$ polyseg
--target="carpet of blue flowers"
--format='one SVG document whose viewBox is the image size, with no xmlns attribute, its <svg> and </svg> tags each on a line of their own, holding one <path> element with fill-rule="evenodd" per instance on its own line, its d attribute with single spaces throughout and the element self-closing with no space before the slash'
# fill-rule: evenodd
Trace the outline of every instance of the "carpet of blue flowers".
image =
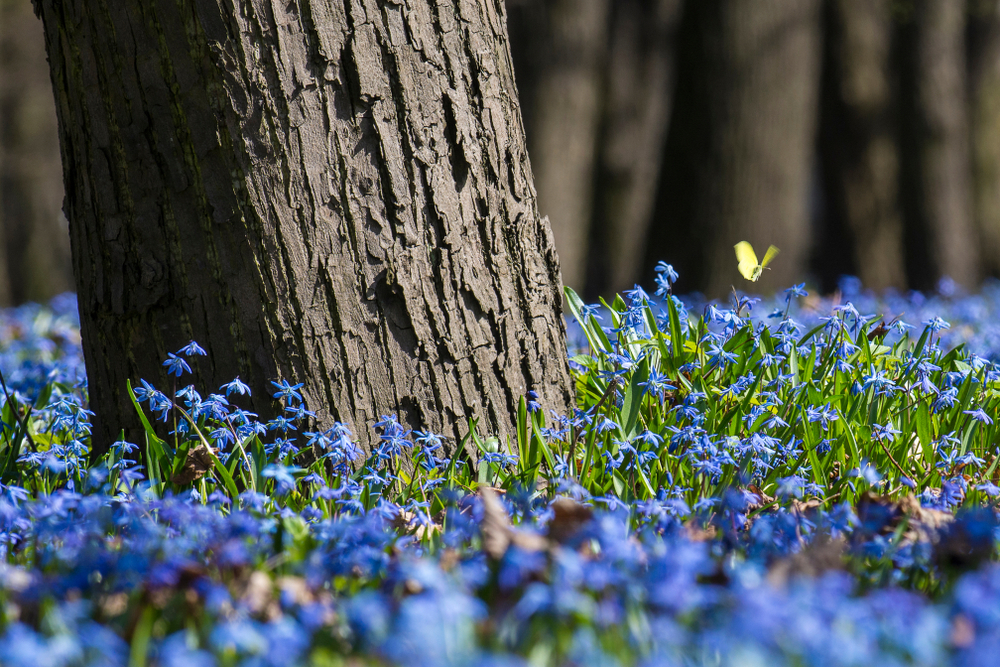
<svg viewBox="0 0 1000 667">
<path fill-rule="evenodd" d="M 73 298 L 0 314 L 0 664 L 9 666 L 132 665 L 993 665 L 1000 654 L 1000 565 L 996 563 L 1000 486 L 1000 285 L 966 296 L 944 281 L 935 294 L 870 294 L 848 279 L 834 297 L 816 298 L 797 285 L 767 304 L 735 293 L 727 306 L 672 296 L 673 269 L 661 264 L 655 295 L 636 288 L 608 304 L 586 305 L 569 289 L 571 361 L 578 404 L 573 415 L 551 414 L 530 392 L 511 419 L 516 436 L 505 442 L 470 425 L 462 443 L 403 428 L 394 417 L 312 433 L 297 385 L 285 380 L 273 384 L 283 415 L 265 422 L 239 406 L 248 389 L 238 378 L 221 387 L 195 387 L 200 347 L 193 341 L 164 360 L 176 386 L 155 387 L 138 377 L 128 389 L 146 428 L 142 442 L 118 441 L 104 457 L 91 457 L 86 384 Z M 351 430 L 371 428 L 379 445 L 366 452 Z"/>
</svg>

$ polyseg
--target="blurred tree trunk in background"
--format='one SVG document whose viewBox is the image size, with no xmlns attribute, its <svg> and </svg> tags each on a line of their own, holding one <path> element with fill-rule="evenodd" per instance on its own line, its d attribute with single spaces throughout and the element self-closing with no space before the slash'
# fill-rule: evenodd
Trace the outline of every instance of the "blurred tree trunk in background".
<svg viewBox="0 0 1000 667">
<path fill-rule="evenodd" d="M 893 37 L 892 0 L 824 0 L 824 67 L 820 111 L 819 147 L 825 204 L 820 216 L 824 223 L 816 240 L 813 264 L 825 290 L 834 289 L 838 275 L 849 273 L 860 277 L 865 287 L 877 289 L 906 285 L 903 255 L 903 229 L 898 203 L 899 177 L 899 157 L 896 141 L 891 44 Z"/>
<path fill-rule="evenodd" d="M 981 245 L 984 272 L 994 277 L 1000 277 L 1000 4 L 994 0 L 969 0 L 967 35 L 967 64 L 970 112 L 969 116 L 972 157 L 973 216 Z"/>
<path fill-rule="evenodd" d="M 607 295 L 627 289 L 640 280 L 672 103 L 675 75 L 676 34 L 680 18 L 681 0 L 617 0 L 613 3 L 610 27 L 610 46 L 605 73 L 606 91 L 603 104 L 602 125 L 598 138 L 598 154 L 587 281 L 588 296 Z"/>
<path fill-rule="evenodd" d="M 3 129 L 7 124 L 7 113 L 5 101 L 7 94 L 5 63 L 4 53 L 5 49 L 5 38 L 3 26 L 4 6 L 0 4 L 0 233 L 3 229 L 5 218 L 5 200 L 3 184 L 3 175 L 7 168 L 8 159 L 3 148 Z M 1 232 L 0 234 L 0 306 L 7 305 L 11 302 L 11 289 L 7 277 L 9 273 L 6 258 L 6 245 Z"/>
<path fill-rule="evenodd" d="M 608 38 L 607 28 L 610 0 L 512 0 L 508 4 L 511 44 L 540 213 L 549 217 L 558 251 L 564 283 L 581 292 L 584 288 L 589 231 L 591 219 L 598 131 L 602 106 L 603 80 Z"/>
<path fill-rule="evenodd" d="M 661 258 L 672 262 L 681 269 L 680 289 L 705 288 L 710 296 L 722 296 L 732 285 L 751 288 L 737 273 L 733 244 L 748 239 L 761 254 L 771 242 L 783 252 L 753 289 L 766 291 L 802 280 L 809 234 L 809 206 L 814 162 L 820 55 L 820 5 L 818 0 L 721 0 L 714 2 L 687 2 L 682 21 L 678 88 L 667 144 L 654 241 L 650 243 L 647 266 Z"/>
<path fill-rule="evenodd" d="M 301 392 L 321 425 L 346 421 L 365 445 L 374 439 L 370 426 L 381 414 L 398 413 L 405 426 L 459 437 L 474 414 L 485 431 L 510 436 L 520 395 L 535 388 L 545 407 L 564 413 L 571 405 L 559 268 L 549 226 L 538 214 L 514 81 L 502 2 L 416 0 L 403 4 L 373 0 L 301 0 L 267 5 L 263 12 L 250 0 L 161 1 L 102 4 L 99 13 L 83 3 L 39 0 L 58 111 L 67 201 L 97 452 L 106 449 L 124 427 L 131 438 L 142 433 L 124 383 L 144 378 L 167 390 L 172 386 L 160 361 L 193 338 L 210 354 L 194 361 L 197 389 L 210 391 L 239 374 L 254 391 L 246 406 L 266 418 L 275 413 L 269 381 L 280 378 L 306 383 Z"/>
<path fill-rule="evenodd" d="M 45 301 L 57 294 L 73 288 L 68 230 L 61 214 L 63 191 L 57 125 L 42 28 L 34 14 L 30 0 L 0 0 L 0 306 L 30 301 Z"/>
<path fill-rule="evenodd" d="M 968 126 L 965 47 L 966 4 L 957 0 L 914 0 L 899 12 L 900 130 L 901 185 L 900 200 L 905 222 L 906 260 L 909 284 L 916 289 L 931 289 L 939 277 L 947 275 L 962 285 L 973 287 L 981 276 L 974 228 Z"/>
</svg>

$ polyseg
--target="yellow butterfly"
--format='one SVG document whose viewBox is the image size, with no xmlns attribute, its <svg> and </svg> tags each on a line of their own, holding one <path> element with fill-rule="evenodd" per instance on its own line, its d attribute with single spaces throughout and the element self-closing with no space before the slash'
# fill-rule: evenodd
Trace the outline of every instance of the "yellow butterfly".
<svg viewBox="0 0 1000 667">
<path fill-rule="evenodd" d="M 763 271 L 767 266 L 780 251 L 775 245 L 770 245 L 764 256 L 763 260 L 758 264 L 757 257 L 750 243 L 745 241 L 741 241 L 734 246 L 738 262 L 738 269 L 745 279 L 756 282 L 760 277 Z"/>
</svg>

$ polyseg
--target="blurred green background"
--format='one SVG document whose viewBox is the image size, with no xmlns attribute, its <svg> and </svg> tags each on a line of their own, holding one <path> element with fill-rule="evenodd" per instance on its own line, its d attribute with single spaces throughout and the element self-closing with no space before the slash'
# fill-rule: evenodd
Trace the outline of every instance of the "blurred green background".
<svg viewBox="0 0 1000 667">
<path fill-rule="evenodd" d="M 552 222 L 565 282 L 590 299 L 651 281 L 654 263 L 665 259 L 681 272 L 677 290 L 721 296 L 732 286 L 749 287 L 737 274 L 733 244 L 747 239 L 761 252 L 772 242 L 783 251 L 755 288 L 767 292 L 805 280 L 829 293 L 843 274 L 857 275 L 870 288 L 930 289 L 945 275 L 971 290 L 987 277 L 1000 277 L 1000 0 L 507 0 L 508 28 L 540 210 Z M 61 214 L 62 180 L 54 110 L 41 30 L 29 0 L 0 0 L 0 305 L 43 299 L 72 287 L 67 226 Z"/>
</svg>

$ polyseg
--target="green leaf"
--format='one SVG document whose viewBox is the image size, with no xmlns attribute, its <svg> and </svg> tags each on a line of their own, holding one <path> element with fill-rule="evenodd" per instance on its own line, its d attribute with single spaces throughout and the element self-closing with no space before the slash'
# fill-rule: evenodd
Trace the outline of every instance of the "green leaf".
<svg viewBox="0 0 1000 667">
<path fill-rule="evenodd" d="M 813 373 L 816 367 L 816 359 L 818 351 L 818 347 L 813 347 L 813 348 L 803 370 L 803 383 L 808 383 L 812 381 Z"/>
<path fill-rule="evenodd" d="M 913 350 L 912 355 L 913 359 L 918 359 L 922 356 L 923 350 L 930 334 L 930 327 L 925 327 Z"/>
<path fill-rule="evenodd" d="M 201 443 L 206 449 L 213 463 L 214 468 L 220 479 L 230 495 L 231 499 L 235 501 L 239 495 L 237 487 L 234 480 L 229 471 L 213 451 L 212 446 L 204 436 L 196 424 L 187 412 L 181 409 L 181 413 L 187 420 L 199 438 Z"/>
<path fill-rule="evenodd" d="M 646 326 L 651 335 L 651 339 L 655 342 L 658 351 L 662 362 L 667 362 L 671 360 L 669 352 L 667 348 L 663 334 L 659 329 L 654 315 L 651 308 L 648 305 L 643 308 L 643 313 Z"/>
<path fill-rule="evenodd" d="M 922 400 L 914 407 L 916 431 L 919 440 L 921 444 L 921 453 L 930 466 L 933 462 L 933 432 L 932 421 L 928 402 Z"/>
<path fill-rule="evenodd" d="M 258 436 L 254 435 L 252 439 L 249 455 L 251 466 L 251 482 L 254 489 L 257 490 L 263 489 L 265 480 L 262 476 L 262 472 L 268 463 L 266 450 L 263 445 Z"/>
<path fill-rule="evenodd" d="M 231 498 L 235 501 L 239 494 L 238 489 L 233 478 L 228 470 L 215 453 L 208 450 L 216 472 L 229 493 Z"/>
<path fill-rule="evenodd" d="M 146 462 L 150 481 L 154 491 L 157 495 L 161 495 L 167 482 L 163 477 L 163 468 L 171 469 L 172 451 L 168 444 L 161 440 L 157 435 L 138 402 L 135 396 L 130 380 L 126 380 L 127 390 L 130 398 L 144 428 L 146 444 Z"/>
<path fill-rule="evenodd" d="M 641 466 L 636 465 L 636 470 L 641 482 L 648 495 L 647 498 L 653 498 L 657 495 Z"/>
<path fill-rule="evenodd" d="M 137 624 L 133 633 L 130 649 L 129 667 L 144 667 L 147 662 L 147 658 L 149 651 L 149 643 L 152 635 L 155 616 L 155 609 L 150 605 L 146 605 L 142 611 Z"/>
<path fill-rule="evenodd" d="M 518 402 L 516 421 L 516 432 L 519 460 L 519 465 L 521 472 L 527 474 L 529 469 L 533 467 L 535 462 L 529 447 L 529 440 L 530 436 L 529 429 L 526 399 L 523 395 Z"/>
<path fill-rule="evenodd" d="M 555 459 L 548 444 L 540 430 L 540 427 L 537 422 L 533 420 L 532 423 L 533 443 L 537 443 L 543 457 L 550 471 L 555 471 L 556 464 Z"/>
<path fill-rule="evenodd" d="M 445 478 L 448 482 L 448 488 L 454 488 L 456 477 L 455 473 L 458 460 L 462 454 L 467 452 L 468 442 L 477 428 L 478 420 L 474 418 L 469 418 L 468 425 L 468 431 L 461 441 L 456 451 L 452 453 L 446 473 Z"/>
<path fill-rule="evenodd" d="M 671 346 L 673 362 L 675 368 L 679 368 L 686 363 L 686 356 L 684 350 L 684 346 L 685 340 L 677 310 L 672 298 L 668 297 L 666 300 L 671 340 Z"/>
<path fill-rule="evenodd" d="M 589 321 L 591 330 L 595 338 L 598 342 L 598 346 L 596 350 L 607 352 L 613 351 L 613 347 L 608 339 L 606 334 L 598 321 L 594 315 L 590 315 Z"/>
<path fill-rule="evenodd" d="M 615 469 L 612 474 L 612 482 L 614 486 L 617 497 L 624 499 L 626 497 L 627 483 L 619 471 Z"/>
<path fill-rule="evenodd" d="M 809 340 L 823 329 L 826 326 L 825 323 L 816 326 L 810 330 L 799 340 L 798 345 L 801 346 L 806 344 Z"/>
<path fill-rule="evenodd" d="M 621 415 L 621 424 L 624 437 L 629 440 L 636 435 L 635 431 L 639 418 L 645 389 L 642 385 L 648 380 L 649 374 L 648 358 L 643 358 L 632 372 L 632 376 L 625 395 Z"/>
<path fill-rule="evenodd" d="M 575 291 L 566 285 L 564 292 L 568 308 L 580 325 L 586 337 L 591 348 L 595 353 L 598 351 L 610 351 L 611 347 L 607 343 L 599 324 L 596 330 L 602 333 L 600 338 L 594 330 L 594 324 L 598 323 L 593 317 L 585 318 L 583 312 L 585 305 Z"/>
</svg>

